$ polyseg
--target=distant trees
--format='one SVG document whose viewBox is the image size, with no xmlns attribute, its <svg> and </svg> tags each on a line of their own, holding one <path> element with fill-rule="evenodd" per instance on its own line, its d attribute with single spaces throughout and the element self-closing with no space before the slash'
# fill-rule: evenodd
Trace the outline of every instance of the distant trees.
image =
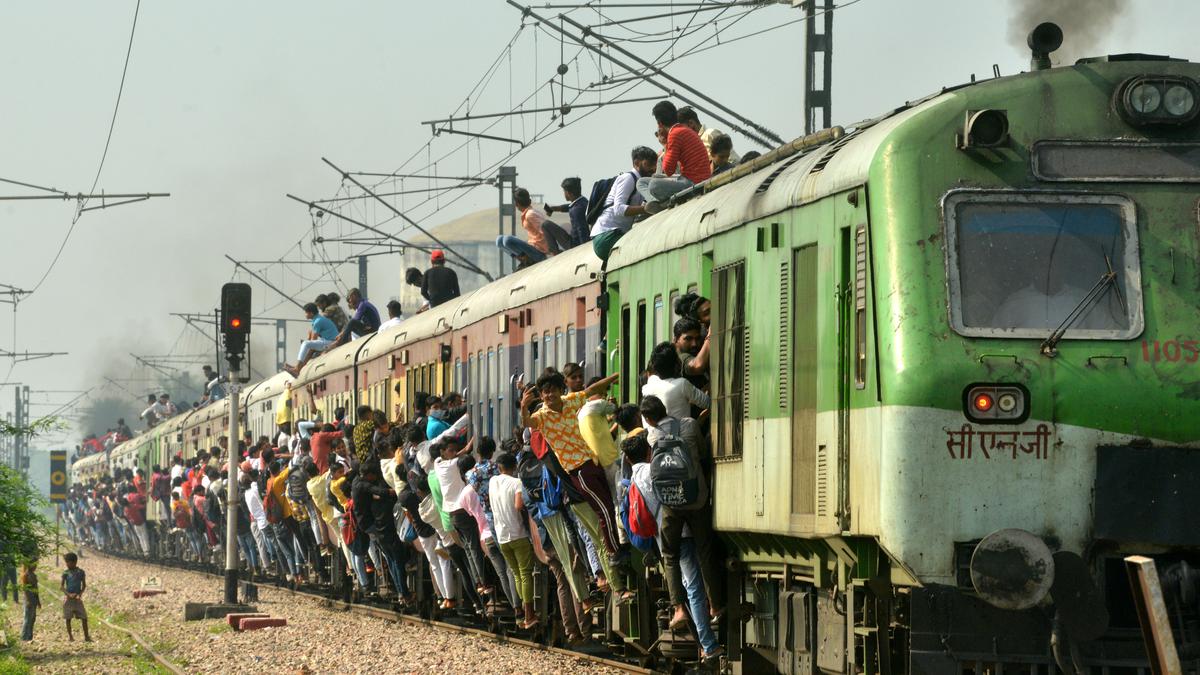
<svg viewBox="0 0 1200 675">
<path fill-rule="evenodd" d="M 8 466 L 0 466 L 0 566 L 17 565 L 29 560 L 36 560 L 49 549 L 53 536 L 53 525 L 41 510 L 46 504 L 45 500 L 20 472 Z M 42 418 L 27 427 L 18 427 L 0 420 L 0 435 L 32 437 L 44 432 L 61 428 L 61 422 L 53 418 Z"/>
</svg>

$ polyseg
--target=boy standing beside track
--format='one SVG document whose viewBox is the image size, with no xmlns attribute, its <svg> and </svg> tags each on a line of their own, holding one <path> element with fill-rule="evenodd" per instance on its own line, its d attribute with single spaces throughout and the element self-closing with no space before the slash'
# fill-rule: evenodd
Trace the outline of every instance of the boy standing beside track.
<svg viewBox="0 0 1200 675">
<path fill-rule="evenodd" d="M 67 569 L 63 572 L 60 583 L 60 588 L 64 594 L 63 613 L 69 640 L 74 641 L 72 629 L 72 619 L 78 617 L 81 621 L 85 642 L 91 642 L 87 615 L 85 606 L 81 598 L 82 594 L 86 589 L 86 572 L 77 566 L 77 554 L 70 552 L 64 555 L 64 559 Z"/>
</svg>

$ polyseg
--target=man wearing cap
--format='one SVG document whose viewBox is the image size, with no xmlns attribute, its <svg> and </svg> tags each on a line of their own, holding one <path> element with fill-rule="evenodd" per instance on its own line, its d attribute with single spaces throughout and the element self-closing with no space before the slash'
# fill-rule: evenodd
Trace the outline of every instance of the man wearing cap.
<svg viewBox="0 0 1200 675">
<path fill-rule="evenodd" d="M 555 212 L 568 213 L 571 225 L 570 233 L 573 245 L 579 245 L 587 242 L 591 239 L 587 222 L 587 214 L 589 206 L 588 199 L 581 194 L 581 180 L 577 177 L 564 178 L 561 184 L 564 196 L 568 203 L 562 205 L 554 206 L 547 204 L 544 209 L 548 216 Z"/>
<path fill-rule="evenodd" d="M 431 268 L 424 272 L 421 288 L 421 294 L 429 303 L 431 308 L 444 303 L 460 295 L 459 285 L 457 275 L 453 270 L 445 266 L 445 256 L 443 250 L 435 249 L 431 254 Z"/>
</svg>

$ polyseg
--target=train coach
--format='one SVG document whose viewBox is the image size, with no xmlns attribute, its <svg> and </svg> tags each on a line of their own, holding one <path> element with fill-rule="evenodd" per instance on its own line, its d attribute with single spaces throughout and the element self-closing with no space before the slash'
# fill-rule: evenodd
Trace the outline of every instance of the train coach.
<svg viewBox="0 0 1200 675">
<path fill-rule="evenodd" d="M 712 299 L 714 524 L 730 551 L 730 607 L 743 600 L 754 607 L 752 619 L 726 634 L 730 658 L 745 672 L 1052 672 L 1110 672 L 1147 663 L 1123 557 L 1136 552 L 1157 559 L 1182 652 L 1194 655 L 1195 592 L 1200 503 L 1190 484 L 1200 472 L 1200 378 L 1197 371 L 1198 223 L 1200 65 L 1136 53 L 1103 57 L 952 88 L 819 140 L 823 145 L 713 179 L 620 240 L 607 266 L 608 332 L 620 345 L 613 363 L 630 383 L 667 326 L 663 304 L 691 286 Z M 1030 44 L 1041 44 L 1057 29 L 1043 25 Z M 622 400 L 636 400 L 636 389 L 621 388 Z"/>
</svg>

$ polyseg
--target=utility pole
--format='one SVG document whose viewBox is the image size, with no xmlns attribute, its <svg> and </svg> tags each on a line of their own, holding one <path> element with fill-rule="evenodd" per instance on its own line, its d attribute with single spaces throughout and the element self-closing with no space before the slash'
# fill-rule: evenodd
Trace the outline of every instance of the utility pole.
<svg viewBox="0 0 1200 675">
<path fill-rule="evenodd" d="M 14 424 L 19 432 L 23 432 L 30 423 L 29 418 L 29 407 L 30 389 L 28 385 L 14 387 L 15 393 L 15 409 Z M 26 433 L 17 433 L 12 439 L 12 467 L 23 474 L 27 472 L 29 463 L 28 456 L 28 437 Z"/>
<path fill-rule="evenodd" d="M 517 169 L 513 166 L 501 166 L 498 170 L 497 184 L 499 196 L 498 232 L 500 236 L 505 235 L 505 220 L 509 221 L 509 235 L 515 236 L 516 218 L 515 205 L 513 199 L 513 193 L 516 187 Z M 498 263 L 498 278 L 505 274 L 505 257 L 502 251 Z M 510 261 L 510 271 L 515 269 L 515 261 Z"/>
<path fill-rule="evenodd" d="M 368 257 L 361 254 L 358 258 L 358 269 L 359 279 L 358 286 L 362 300 L 369 300 L 368 289 Z"/>
<path fill-rule="evenodd" d="M 831 97 L 833 0 L 808 0 L 803 4 L 806 16 L 805 71 L 805 134 L 811 134 L 831 126 Z M 821 19 L 822 31 L 817 32 L 817 19 Z M 821 5 L 820 16 L 816 14 L 818 1 Z M 819 126 L 817 119 L 818 110 L 822 116 Z"/>
<path fill-rule="evenodd" d="M 276 371 L 282 371 L 283 367 L 287 362 L 287 322 L 283 319 L 275 319 L 276 337 Z"/>
</svg>

